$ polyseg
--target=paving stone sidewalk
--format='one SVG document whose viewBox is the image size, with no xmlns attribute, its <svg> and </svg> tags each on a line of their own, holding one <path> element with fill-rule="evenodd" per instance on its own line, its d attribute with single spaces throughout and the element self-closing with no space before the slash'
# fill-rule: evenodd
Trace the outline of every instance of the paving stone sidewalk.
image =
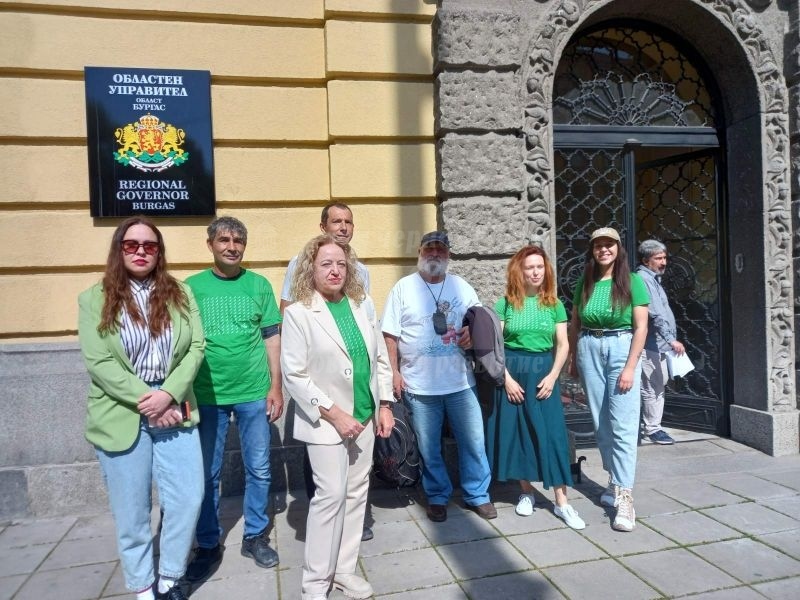
<svg viewBox="0 0 800 600">
<path fill-rule="evenodd" d="M 521 518 L 513 512 L 518 493 L 516 485 L 504 484 L 492 487 L 499 518 L 489 522 L 466 510 L 457 496 L 450 504 L 448 521 L 436 524 L 426 520 L 424 502 L 417 492 L 404 493 L 383 489 L 373 490 L 371 515 L 375 538 L 362 544 L 360 567 L 380 598 L 396 600 L 598 599 L 646 599 L 688 597 L 705 600 L 793 599 L 800 597 L 800 456 L 773 458 L 739 444 L 713 436 L 670 430 L 679 443 L 673 446 L 641 445 L 635 494 L 638 525 L 632 533 L 617 533 L 610 528 L 611 513 L 599 505 L 599 495 L 607 482 L 596 449 L 578 450 L 585 457 L 583 482 L 571 493 L 571 502 L 588 524 L 584 531 L 572 531 L 552 514 L 552 494 L 539 489 L 534 516 Z M 9 523 L 0 527 L 0 600 L 37 600 L 132 599 L 123 586 L 110 516 L 106 513 Z M 281 558 L 278 569 L 262 570 L 241 555 L 241 497 L 223 500 L 226 551 L 220 567 L 207 581 L 185 588 L 193 600 L 298 600 L 307 501 L 302 493 L 275 495 L 271 539 Z M 330 600 L 343 600 L 341 592 L 332 592 Z"/>
</svg>

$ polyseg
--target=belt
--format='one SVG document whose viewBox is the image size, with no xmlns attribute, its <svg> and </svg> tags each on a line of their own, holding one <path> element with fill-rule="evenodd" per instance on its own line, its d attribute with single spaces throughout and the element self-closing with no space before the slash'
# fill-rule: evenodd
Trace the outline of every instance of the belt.
<svg viewBox="0 0 800 600">
<path fill-rule="evenodd" d="M 626 334 L 632 334 L 632 329 L 615 329 L 611 330 L 601 329 L 592 329 L 584 328 L 580 330 L 583 335 L 587 335 L 598 338 L 605 337 L 610 337 L 612 336 L 617 337 Z"/>
</svg>

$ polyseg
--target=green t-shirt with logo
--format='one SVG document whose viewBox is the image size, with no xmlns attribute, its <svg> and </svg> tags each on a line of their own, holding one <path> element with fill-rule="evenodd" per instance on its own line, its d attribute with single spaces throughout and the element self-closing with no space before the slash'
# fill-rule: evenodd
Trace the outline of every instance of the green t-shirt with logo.
<svg viewBox="0 0 800 600">
<path fill-rule="evenodd" d="M 585 306 L 581 306 L 584 279 L 581 277 L 576 287 L 573 299 L 574 309 L 579 310 L 582 328 L 611 330 L 616 329 L 630 329 L 633 324 L 633 314 L 632 307 L 649 305 L 650 300 L 646 287 L 640 276 L 635 273 L 631 273 L 631 303 L 616 310 L 612 309 L 611 293 L 612 287 L 612 279 L 601 280 L 596 282 L 591 296 Z"/>
<path fill-rule="evenodd" d="M 228 279 L 219 277 L 209 269 L 188 277 L 186 282 L 192 290 L 198 303 L 206 341 L 205 355 L 194 383 L 194 389 L 199 405 L 227 405 L 264 399 L 271 385 L 269 368 L 262 328 L 280 324 L 281 318 L 271 284 L 262 276 L 243 269 L 237 277 Z"/>
<path fill-rule="evenodd" d="M 362 334 L 358 327 L 351 309 L 348 298 L 344 297 L 338 302 L 325 302 L 328 308 L 333 316 L 353 365 L 354 412 L 353 417 L 361 423 L 372 417 L 374 410 L 374 401 L 370 387 L 370 360 Z"/>
<path fill-rule="evenodd" d="M 561 301 L 557 299 L 554 306 L 540 306 L 538 296 L 527 296 L 520 310 L 515 309 L 504 296 L 495 303 L 495 311 L 500 321 L 504 322 L 503 336 L 505 345 L 512 349 L 526 350 L 532 352 L 544 352 L 553 349 L 556 324 L 567 321 L 566 311 Z"/>
</svg>

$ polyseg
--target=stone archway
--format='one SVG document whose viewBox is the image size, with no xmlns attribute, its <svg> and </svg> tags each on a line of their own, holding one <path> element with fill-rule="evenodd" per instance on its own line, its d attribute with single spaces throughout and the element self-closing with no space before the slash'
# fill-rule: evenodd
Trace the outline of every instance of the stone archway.
<svg viewBox="0 0 800 600">
<path fill-rule="evenodd" d="M 732 289 L 742 290 L 731 295 L 735 332 L 734 354 L 742 363 L 734 366 L 733 403 L 731 407 L 731 433 L 734 438 L 772 454 L 798 453 L 798 414 L 796 408 L 794 366 L 792 264 L 792 230 L 790 206 L 788 108 L 787 89 L 765 36 L 759 29 L 753 14 L 745 4 L 731 0 L 686 0 L 680 3 L 735 42 L 738 51 L 728 54 L 752 77 L 743 79 L 743 87 L 749 85 L 758 110 L 749 111 L 740 106 L 730 106 L 728 135 L 755 143 L 753 159 L 761 168 L 750 170 L 742 156 L 730 156 L 730 236 L 738 241 L 730 244 L 728 258 L 732 267 Z M 558 58 L 572 35 L 593 18 L 611 18 L 616 10 L 629 17 L 632 6 L 625 0 L 562 0 L 552 11 L 527 52 L 525 116 L 522 131 L 528 148 L 525 156 L 528 236 L 554 251 L 553 143 L 550 107 L 552 85 Z M 636 2 L 643 18 L 652 17 L 658 3 Z M 763 214 L 763 224 L 753 236 L 752 214 Z M 752 211 L 752 194 L 762 197 L 756 212 Z M 737 224 L 737 218 L 748 222 L 749 228 Z M 749 237 L 744 243 L 738 243 L 739 235 Z M 673 12 L 683 8 L 671 3 Z"/>
</svg>

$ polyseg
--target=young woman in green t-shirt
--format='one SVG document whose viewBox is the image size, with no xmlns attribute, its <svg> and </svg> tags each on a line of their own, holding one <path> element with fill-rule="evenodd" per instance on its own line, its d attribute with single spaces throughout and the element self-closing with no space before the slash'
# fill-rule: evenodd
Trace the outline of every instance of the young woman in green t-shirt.
<svg viewBox="0 0 800 600">
<path fill-rule="evenodd" d="M 543 249 L 537 246 L 530 245 L 522 248 L 509 260 L 506 293 L 494 306 L 503 328 L 506 363 L 505 386 L 496 390 L 494 409 L 487 423 L 487 453 L 494 476 L 498 481 L 519 480 L 522 493 L 516 508 L 517 515 L 528 516 L 533 513 L 533 481 L 542 482 L 545 488 L 554 487 L 555 501 L 554 513 L 573 529 L 584 529 L 585 523 L 568 503 L 566 491 L 573 484 L 570 467 L 568 439 L 561 400 L 558 378 L 569 352 L 566 323 L 567 317 L 563 304 L 557 299 L 554 270 Z"/>
<path fill-rule="evenodd" d="M 601 504 L 618 508 L 612 526 L 617 531 L 632 531 L 635 525 L 632 491 L 635 475 L 639 426 L 641 358 L 647 331 L 649 297 L 641 277 L 630 272 L 626 254 L 617 231 L 609 226 L 592 232 L 583 276 L 576 286 L 570 331 L 572 357 L 569 373 L 580 376 L 591 412 L 597 442 L 604 468 L 610 474 L 608 487 L 601 497 Z"/>
</svg>

